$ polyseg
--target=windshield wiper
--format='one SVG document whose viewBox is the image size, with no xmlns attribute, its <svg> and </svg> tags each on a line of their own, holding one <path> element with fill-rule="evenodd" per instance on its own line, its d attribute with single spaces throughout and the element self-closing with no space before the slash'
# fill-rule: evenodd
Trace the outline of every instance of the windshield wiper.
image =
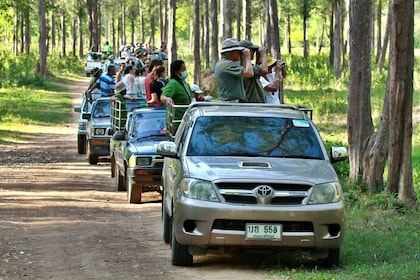
<svg viewBox="0 0 420 280">
<path fill-rule="evenodd" d="M 165 135 L 166 134 L 162 134 L 158 133 L 160 134 L 153 134 L 144 136 L 140 136 L 136 138 L 137 140 L 149 138 L 158 137 L 164 137 Z"/>
<path fill-rule="evenodd" d="M 315 159 L 322 160 L 322 158 L 318 156 L 302 155 L 278 155 L 280 156 L 276 156 L 274 157 L 283 158 L 288 158 L 305 159 Z"/>
<path fill-rule="evenodd" d="M 236 152 L 234 153 L 230 153 L 215 155 L 216 156 L 236 156 L 253 157 L 259 157 L 262 155 L 257 153 L 243 152 Z"/>
</svg>

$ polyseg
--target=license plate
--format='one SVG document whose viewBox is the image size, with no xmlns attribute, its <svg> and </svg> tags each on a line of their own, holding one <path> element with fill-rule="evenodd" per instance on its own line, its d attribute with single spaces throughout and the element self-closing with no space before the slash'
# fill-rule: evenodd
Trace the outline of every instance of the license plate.
<svg viewBox="0 0 420 280">
<path fill-rule="evenodd" d="M 246 226 L 245 238 L 248 239 L 269 240 L 281 240 L 282 238 L 282 225 L 264 224 L 257 224 L 247 223 Z"/>
</svg>

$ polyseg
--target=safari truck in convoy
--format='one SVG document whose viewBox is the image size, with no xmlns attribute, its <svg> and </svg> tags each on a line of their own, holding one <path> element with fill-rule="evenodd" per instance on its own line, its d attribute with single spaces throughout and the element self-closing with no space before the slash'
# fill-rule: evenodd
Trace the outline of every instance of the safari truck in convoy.
<svg viewBox="0 0 420 280">
<path fill-rule="evenodd" d="M 312 110 L 288 105 L 248 104 L 197 102 L 185 107 L 175 105 L 167 108 L 168 140 L 159 143 L 157 150 L 159 154 L 165 157 L 162 174 L 163 188 L 162 216 L 164 241 L 171 244 L 173 265 L 188 266 L 193 263 L 193 255 L 203 255 L 214 248 L 220 252 L 230 249 L 275 250 L 308 250 L 322 265 L 337 266 L 340 260 L 340 249 L 344 234 L 344 205 L 342 188 L 331 163 L 347 158 L 347 149 L 343 147 L 332 147 L 329 155 L 311 118 Z M 186 110 L 180 122 L 173 120 L 176 110 Z"/>
<path fill-rule="evenodd" d="M 109 157 L 109 146 L 111 134 L 110 127 L 111 129 L 110 118 L 110 101 L 108 97 L 102 97 L 104 98 L 99 98 L 93 102 L 92 106 L 91 111 L 87 113 L 83 113 L 82 118 L 87 120 L 86 129 L 86 137 L 85 146 L 86 157 L 89 163 L 89 164 L 96 165 L 99 161 L 99 157 Z"/>
<path fill-rule="evenodd" d="M 111 119 L 113 134 L 111 138 L 110 150 L 111 158 L 111 176 L 115 178 L 115 186 L 117 191 L 127 191 L 127 198 L 129 203 L 140 203 L 142 200 L 142 193 L 153 191 L 161 192 L 161 175 L 163 163 L 163 157 L 157 154 L 157 146 L 160 141 L 166 140 L 165 115 L 165 108 L 145 107 L 135 108 L 140 103 L 126 102 L 126 110 L 118 100 L 112 107 Z"/>
</svg>

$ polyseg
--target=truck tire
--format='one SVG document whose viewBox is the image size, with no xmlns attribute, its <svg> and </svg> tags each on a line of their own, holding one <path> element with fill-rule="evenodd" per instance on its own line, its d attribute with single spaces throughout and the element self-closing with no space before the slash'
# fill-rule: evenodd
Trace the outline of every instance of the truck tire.
<svg viewBox="0 0 420 280">
<path fill-rule="evenodd" d="M 171 239 L 171 229 L 172 231 L 171 224 L 171 218 L 168 213 L 164 204 L 162 200 L 162 211 L 163 229 L 163 241 L 168 244 L 170 243 Z"/>
<path fill-rule="evenodd" d="M 87 142 L 86 156 L 90 165 L 96 165 L 98 163 L 99 159 L 100 158 L 96 155 L 92 155 L 91 152 L 90 144 L 88 143 Z"/>
<path fill-rule="evenodd" d="M 193 262 L 193 257 L 189 252 L 188 246 L 186 245 L 179 244 L 177 240 L 176 239 L 176 235 L 173 229 L 172 232 L 172 264 L 178 266 L 191 266 Z"/>
<path fill-rule="evenodd" d="M 130 203 L 141 203 L 142 195 L 142 186 L 137 185 L 133 185 L 129 177 L 127 175 L 126 177 L 127 196 L 129 204 Z"/>
<path fill-rule="evenodd" d="M 115 183 L 115 187 L 116 191 L 125 191 L 126 189 L 126 187 L 124 179 L 124 175 L 120 173 L 122 172 L 121 171 L 117 164 L 115 163 Z"/>
<path fill-rule="evenodd" d="M 319 260 L 319 265 L 323 267 L 330 268 L 334 267 L 338 267 L 340 263 L 340 248 L 334 248 L 328 250 L 328 255 L 326 258 L 322 259 Z"/>
<path fill-rule="evenodd" d="M 83 135 L 78 135 L 77 144 L 78 150 L 78 154 L 85 154 L 86 152 L 86 148 L 85 143 L 86 137 Z"/>
</svg>

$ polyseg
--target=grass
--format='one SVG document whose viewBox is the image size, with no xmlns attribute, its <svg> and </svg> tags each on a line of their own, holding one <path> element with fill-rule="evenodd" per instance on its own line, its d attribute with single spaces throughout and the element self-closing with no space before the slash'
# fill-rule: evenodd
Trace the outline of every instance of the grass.
<svg viewBox="0 0 420 280">
<path fill-rule="evenodd" d="M 291 263 L 288 256 L 284 259 L 275 260 L 269 267 L 269 274 L 284 279 L 323 279 L 420 279 L 420 231 L 419 210 L 408 209 L 396 198 L 386 193 L 372 194 L 368 192 L 366 187 L 361 185 L 350 185 L 346 183 L 348 172 L 348 162 L 341 162 L 334 165 L 346 192 L 346 228 L 345 237 L 341 252 L 343 264 L 338 268 L 330 270 L 322 269 L 311 263 Z M 71 98 L 65 91 L 65 83 L 76 82 L 82 78 L 70 73 L 84 73 L 76 64 L 75 68 L 65 68 L 68 72 L 55 74 L 61 78 L 57 79 L 39 80 L 34 84 L 0 88 L 0 146 L 25 142 L 38 133 L 46 133 L 71 121 Z M 311 106 L 314 110 L 314 121 L 319 129 L 326 146 L 339 145 L 347 145 L 346 119 L 347 99 L 347 92 L 343 85 L 346 81 L 331 82 L 320 75 L 301 77 L 299 71 L 289 71 L 290 75 L 285 82 L 285 94 L 286 102 Z M 385 81 L 383 73 L 374 73 L 374 87 L 372 91 L 372 107 L 374 122 L 378 122 L 382 106 Z M 413 179 L 418 198 L 420 202 L 420 124 L 413 127 Z M 415 80 L 414 106 L 420 106 L 420 74 L 416 71 Z M 318 67 L 320 62 L 318 58 L 307 66 L 302 62 L 296 62 L 299 68 Z M 315 71 L 306 71 L 301 75 L 310 75 Z M 302 85 L 298 81 L 310 81 L 311 87 L 306 82 Z M 20 84 L 19 79 L 10 84 Z M 60 67 L 55 66 L 51 69 L 60 69 Z M 293 63 L 288 63 L 289 67 L 293 67 Z"/>
</svg>

